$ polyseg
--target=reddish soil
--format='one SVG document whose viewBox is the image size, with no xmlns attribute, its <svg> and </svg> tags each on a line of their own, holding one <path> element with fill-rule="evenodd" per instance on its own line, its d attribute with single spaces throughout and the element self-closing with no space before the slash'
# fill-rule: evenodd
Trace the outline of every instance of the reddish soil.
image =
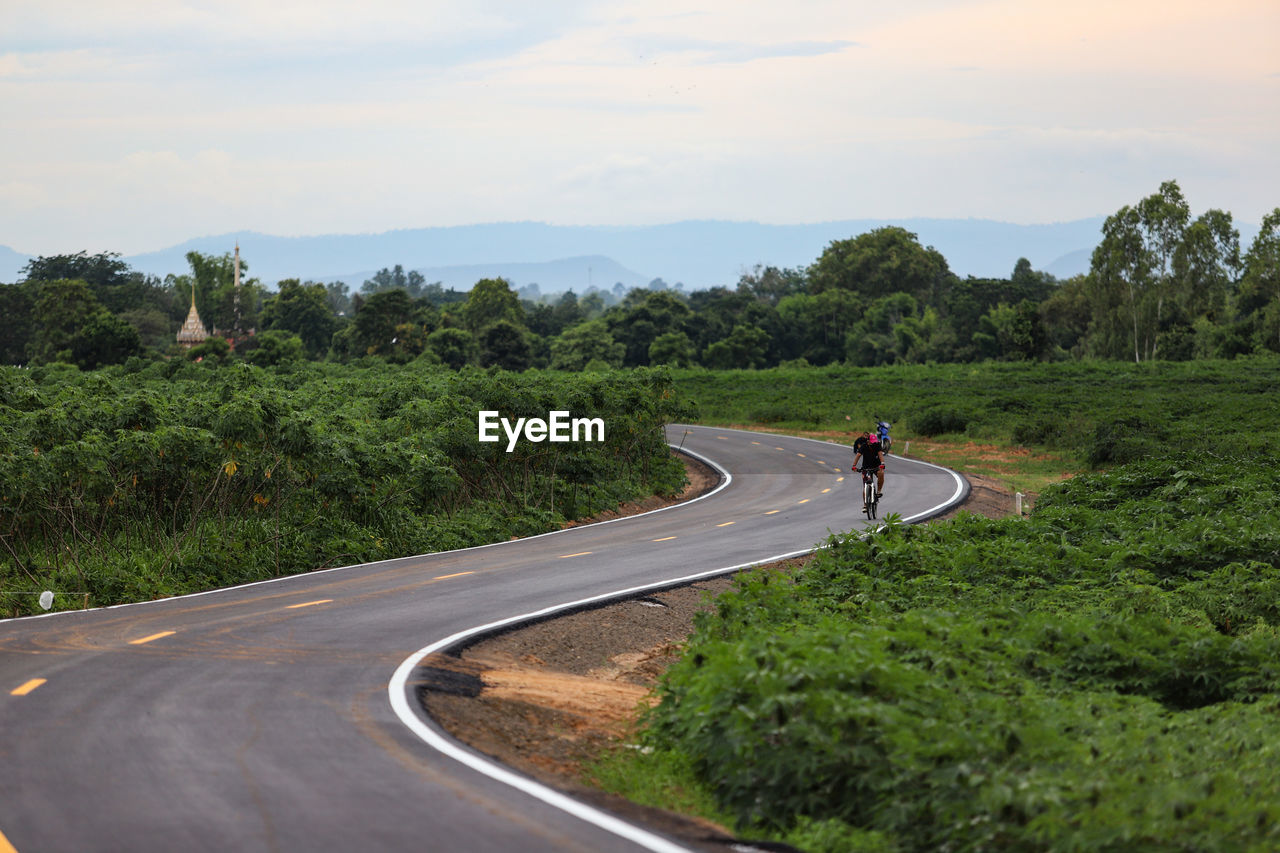
<svg viewBox="0 0 1280 853">
<path fill-rule="evenodd" d="M 437 654 L 423 662 L 429 669 L 423 700 L 428 712 L 457 739 L 540 781 L 640 824 L 676 837 L 692 849 L 724 851 L 741 842 L 728 829 L 668 811 L 639 806 L 591 787 L 582 770 L 605 752 L 625 744 L 642 707 L 653 700 L 651 689 L 667 666 L 676 659 L 697 611 L 710 606 L 710 598 L 732 585 L 732 577 L 721 577 L 548 620 L 490 637 L 464 649 L 460 656 Z M 994 517 L 1013 513 L 1013 497 L 991 478 L 966 475 L 973 489 L 965 504 L 941 518 L 946 519 L 962 511 Z M 637 513 L 697 496 L 713 488 L 720 480 L 713 470 L 685 456 L 690 485 L 681 496 L 668 500 L 655 498 L 622 507 L 595 520 Z M 791 570 L 809 558 L 803 557 L 774 566 L 781 571 Z"/>
</svg>

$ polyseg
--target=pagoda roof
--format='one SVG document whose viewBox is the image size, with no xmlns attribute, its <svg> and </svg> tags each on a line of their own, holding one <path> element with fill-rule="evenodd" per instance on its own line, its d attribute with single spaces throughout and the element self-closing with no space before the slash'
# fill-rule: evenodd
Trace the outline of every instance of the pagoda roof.
<svg viewBox="0 0 1280 853">
<path fill-rule="evenodd" d="M 202 343 L 208 336 L 207 330 L 201 320 L 195 305 L 194 300 L 186 319 L 176 336 L 178 343 L 192 345 Z"/>
</svg>

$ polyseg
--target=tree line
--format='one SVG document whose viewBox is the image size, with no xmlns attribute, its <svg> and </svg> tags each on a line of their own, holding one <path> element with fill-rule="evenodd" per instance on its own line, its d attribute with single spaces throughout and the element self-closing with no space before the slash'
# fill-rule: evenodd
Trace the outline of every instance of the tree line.
<svg viewBox="0 0 1280 853">
<path fill-rule="evenodd" d="M 173 356 L 266 364 L 305 360 L 351 361 L 372 358 L 401 363 L 419 359 L 460 369 L 463 365 L 584 370 L 663 364 L 717 369 L 841 363 L 863 366 L 903 363 L 1089 359 L 1170 360 L 1234 356 L 1259 351 L 1280 352 L 1280 207 L 1265 216 L 1257 236 L 1245 250 L 1230 213 L 1212 208 L 1194 218 L 1176 181 L 1167 181 L 1156 192 L 1106 218 L 1087 274 L 1059 280 L 1019 258 L 1008 278 L 958 277 L 941 254 L 901 227 L 884 227 L 832 243 L 806 269 L 758 266 L 729 285 L 687 293 L 656 279 L 649 287 L 543 295 L 534 284 L 516 290 L 504 279 L 482 279 L 469 292 L 446 289 L 399 265 L 382 269 L 353 293 L 346 284 L 284 279 L 273 292 L 251 277 L 234 287 L 232 257 L 188 253 L 190 272 L 160 279 L 133 271 L 114 254 L 44 256 L 30 261 L 17 284 L 0 285 L 0 307 L 8 319 L 0 335 L 0 361 L 11 364 L 66 362 L 88 369 L 137 357 Z M 183 352 L 174 337 L 193 302 L 212 332 L 205 343 Z"/>
</svg>

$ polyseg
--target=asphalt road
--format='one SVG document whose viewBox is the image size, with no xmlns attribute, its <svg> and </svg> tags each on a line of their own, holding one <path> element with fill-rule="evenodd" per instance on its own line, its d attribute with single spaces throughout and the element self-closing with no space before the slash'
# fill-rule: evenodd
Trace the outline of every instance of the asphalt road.
<svg viewBox="0 0 1280 853">
<path fill-rule="evenodd" d="M 861 525 L 859 485 L 849 473 L 851 450 L 815 441 L 704 427 L 671 427 L 668 439 L 728 470 L 731 480 L 711 496 L 662 511 L 496 545 L 349 567 L 157 602 L 0 622 L 0 853 L 63 851 L 601 851 L 680 849 L 666 840 L 560 797 L 441 736 L 413 700 L 415 663 L 421 656 L 478 630 L 565 605 L 808 550 L 834 532 Z M 949 471 L 890 456 L 882 510 L 915 520 L 962 500 L 962 480 Z"/>
</svg>

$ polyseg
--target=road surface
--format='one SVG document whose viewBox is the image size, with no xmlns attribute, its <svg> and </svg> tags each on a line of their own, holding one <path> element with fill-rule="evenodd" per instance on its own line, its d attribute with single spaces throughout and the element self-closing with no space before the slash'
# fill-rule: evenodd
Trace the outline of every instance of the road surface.
<svg viewBox="0 0 1280 853">
<path fill-rule="evenodd" d="M 414 666 L 421 656 L 479 629 L 566 605 L 812 549 L 833 533 L 863 524 L 851 449 L 809 440 L 714 428 L 668 427 L 669 441 L 713 462 L 731 475 L 716 493 L 666 510 L 489 546 L 342 568 L 144 604 L 0 621 L 0 853 L 72 851 L 384 851 L 401 850 L 546 851 L 679 850 L 679 845 L 585 808 L 493 764 L 438 733 L 414 700 Z M 890 456 L 882 510 L 916 520 L 961 501 L 966 487 L 953 472 Z"/>
</svg>

